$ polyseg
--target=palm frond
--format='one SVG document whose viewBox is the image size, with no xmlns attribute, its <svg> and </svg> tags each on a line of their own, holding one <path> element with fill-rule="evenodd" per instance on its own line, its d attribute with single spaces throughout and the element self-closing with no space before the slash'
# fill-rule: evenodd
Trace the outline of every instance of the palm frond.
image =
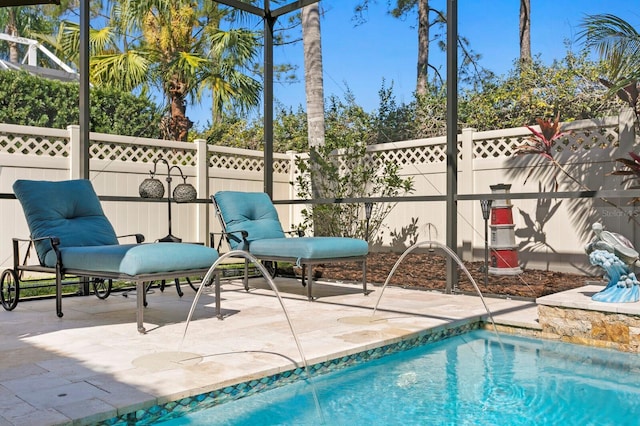
<svg viewBox="0 0 640 426">
<path fill-rule="evenodd" d="M 622 78 L 628 78 L 640 69 L 640 33 L 631 25 L 623 19 L 611 14 L 586 15 L 581 25 L 582 29 L 578 34 L 579 38 L 585 40 L 585 47 L 593 49 L 604 59 L 609 63 L 609 80 L 616 82 Z"/>
</svg>

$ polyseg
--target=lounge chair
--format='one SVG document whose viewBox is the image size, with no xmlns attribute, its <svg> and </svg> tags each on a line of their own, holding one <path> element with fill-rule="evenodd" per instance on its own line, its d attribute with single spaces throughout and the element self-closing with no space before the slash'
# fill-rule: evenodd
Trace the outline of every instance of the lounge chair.
<svg viewBox="0 0 640 426">
<path fill-rule="evenodd" d="M 368 253 L 368 243 L 364 240 L 342 237 L 297 237 L 287 238 L 281 224 L 276 210 L 267 193 L 250 192 L 220 191 L 211 197 L 225 237 L 231 249 L 247 251 L 260 260 L 278 262 L 290 262 L 303 268 L 303 286 L 306 272 L 307 299 L 312 300 L 313 265 L 341 262 L 361 262 L 363 275 L 362 284 L 364 294 L 367 294 L 366 271 L 366 260 Z M 248 261 L 245 261 L 244 286 L 248 291 Z"/>
<path fill-rule="evenodd" d="M 144 333 L 143 312 L 146 301 L 145 282 L 189 276 L 204 276 L 219 256 L 215 249 L 195 244 L 169 243 L 141 243 L 144 239 L 141 235 L 137 237 L 135 244 L 120 244 L 111 224 L 104 213 L 90 180 L 72 180 L 59 182 L 18 180 L 13 185 L 14 192 L 22 206 L 31 235 L 29 240 L 13 239 L 14 257 L 14 268 L 3 271 L 1 285 L 3 306 L 10 311 L 17 303 L 19 295 L 19 279 L 24 271 L 51 273 L 55 274 L 56 288 L 56 312 L 58 317 L 62 317 L 62 281 L 65 275 L 136 282 L 137 306 L 137 327 L 139 332 Z M 39 265 L 20 265 L 19 241 L 28 241 L 35 244 Z M 11 294 L 10 281 L 15 285 Z"/>
</svg>

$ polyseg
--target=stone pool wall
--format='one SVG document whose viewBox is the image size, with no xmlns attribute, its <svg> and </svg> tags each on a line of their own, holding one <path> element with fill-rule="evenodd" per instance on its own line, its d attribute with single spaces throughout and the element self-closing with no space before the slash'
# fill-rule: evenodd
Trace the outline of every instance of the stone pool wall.
<svg viewBox="0 0 640 426">
<path fill-rule="evenodd" d="M 556 338 L 567 342 L 619 350 L 634 353 L 640 353 L 640 302 L 630 303 L 609 303 L 593 301 L 591 297 L 605 287 L 601 285 L 588 285 L 580 288 L 546 296 L 537 299 L 539 325 L 541 329 L 541 335 L 547 338 Z"/>
<path fill-rule="evenodd" d="M 549 337 L 555 337 L 567 342 L 614 349 L 627 352 L 640 353 L 640 316 L 636 315 L 552 306 L 538 305 L 539 321 L 543 334 Z"/>
</svg>

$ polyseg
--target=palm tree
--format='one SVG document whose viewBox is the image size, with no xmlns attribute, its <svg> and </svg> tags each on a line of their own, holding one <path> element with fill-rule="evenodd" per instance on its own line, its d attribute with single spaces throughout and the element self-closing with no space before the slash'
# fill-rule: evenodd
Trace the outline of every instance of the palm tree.
<svg viewBox="0 0 640 426">
<path fill-rule="evenodd" d="M 305 83 L 307 111 L 308 134 L 310 147 L 316 147 L 324 144 L 325 135 L 324 108 L 323 75 L 319 10 L 318 3 L 303 7 L 301 17 L 302 21 L 303 43 L 305 70 Z"/>
<path fill-rule="evenodd" d="M 586 16 L 581 25 L 582 29 L 579 34 L 579 38 L 584 39 L 586 47 L 595 49 L 603 60 L 607 62 L 607 75 L 600 81 L 610 89 L 610 93 L 617 93 L 619 97 L 630 104 L 634 109 L 637 117 L 640 122 L 639 84 L 640 78 L 640 34 L 633 26 L 623 19 L 610 14 L 600 14 Z"/>
<path fill-rule="evenodd" d="M 321 171 L 321 161 L 318 154 L 318 149 L 325 145 L 325 133 L 323 75 L 319 10 L 318 3 L 313 4 L 302 8 L 301 15 L 305 72 L 305 86 L 307 109 L 307 122 L 308 142 L 310 150 L 311 184 L 312 198 L 322 198 L 328 194 L 322 194 L 323 182 L 324 177 Z M 314 221 L 314 235 L 324 235 L 321 224 L 322 220 Z M 323 206 L 313 206 L 316 217 L 320 215 L 324 208 Z"/>
<path fill-rule="evenodd" d="M 49 6 L 34 6 L 30 7 L 12 7 L 0 8 L 0 31 L 13 36 L 17 37 L 36 38 L 37 34 L 51 32 L 56 24 L 56 20 L 52 13 L 56 8 Z M 14 42 L 10 42 L 4 46 L 0 46 L 0 52 L 8 50 L 8 55 L 9 61 L 15 63 L 19 62 L 20 58 L 19 44 Z"/>
<path fill-rule="evenodd" d="M 168 103 L 168 113 L 163 120 L 162 133 L 164 138 L 185 141 L 192 123 L 186 115 L 187 98 L 199 102 L 204 90 L 213 90 L 213 117 L 218 116 L 226 105 L 248 108 L 259 104 L 260 83 L 243 72 L 256 57 L 258 43 L 256 34 L 245 30 L 220 30 L 219 25 L 225 14 L 211 2 L 199 1 L 197 7 L 187 0 L 124 0 L 111 2 L 109 25 L 90 31 L 90 78 L 93 85 L 107 85 L 124 90 L 140 90 L 147 93 L 153 86 L 160 88 Z M 77 25 L 66 23 L 58 35 L 57 46 L 66 53 L 78 52 L 79 31 Z M 78 60 L 71 54 L 68 59 Z"/>
</svg>

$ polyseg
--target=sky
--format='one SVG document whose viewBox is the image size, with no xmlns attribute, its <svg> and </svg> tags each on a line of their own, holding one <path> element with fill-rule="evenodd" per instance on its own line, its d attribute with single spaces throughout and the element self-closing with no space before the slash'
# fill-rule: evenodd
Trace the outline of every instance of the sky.
<svg viewBox="0 0 640 426">
<path fill-rule="evenodd" d="M 342 98 L 349 90 L 355 97 L 355 102 L 369 112 L 378 108 L 378 93 L 383 84 L 387 87 L 392 86 L 397 102 L 411 102 L 416 80 L 417 46 L 417 13 L 401 20 L 388 14 L 387 0 L 373 0 L 363 24 L 356 25 L 353 9 L 359 0 L 320 0 L 323 62 L 324 91 L 325 99 L 333 95 Z M 585 15 L 608 13 L 624 18 L 636 28 L 640 28 L 640 12 L 638 0 L 531 0 L 531 51 L 534 56 L 540 54 L 543 62 L 549 64 L 564 57 L 568 48 L 576 52 L 582 47 L 577 38 L 581 22 Z M 519 0 L 458 0 L 458 35 L 468 39 L 472 50 L 481 55 L 480 64 L 498 75 L 506 75 L 519 55 Z M 304 71 L 302 42 L 292 45 L 274 47 L 274 63 L 286 63 L 297 65 L 298 82 L 293 84 L 274 83 L 274 97 L 276 101 L 295 110 L 301 105 L 305 109 Z M 205 99 L 201 105 L 188 105 L 187 115 L 200 127 L 205 126 L 210 115 L 209 105 Z M 446 76 L 445 53 L 436 53 L 437 48 L 431 47 L 430 61 L 439 64 L 441 74 Z M 430 0 L 430 7 L 446 11 L 446 0 Z M 290 30 L 293 38 L 301 35 L 299 29 Z M 254 29 L 261 30 L 262 24 L 258 23 Z"/>
</svg>

